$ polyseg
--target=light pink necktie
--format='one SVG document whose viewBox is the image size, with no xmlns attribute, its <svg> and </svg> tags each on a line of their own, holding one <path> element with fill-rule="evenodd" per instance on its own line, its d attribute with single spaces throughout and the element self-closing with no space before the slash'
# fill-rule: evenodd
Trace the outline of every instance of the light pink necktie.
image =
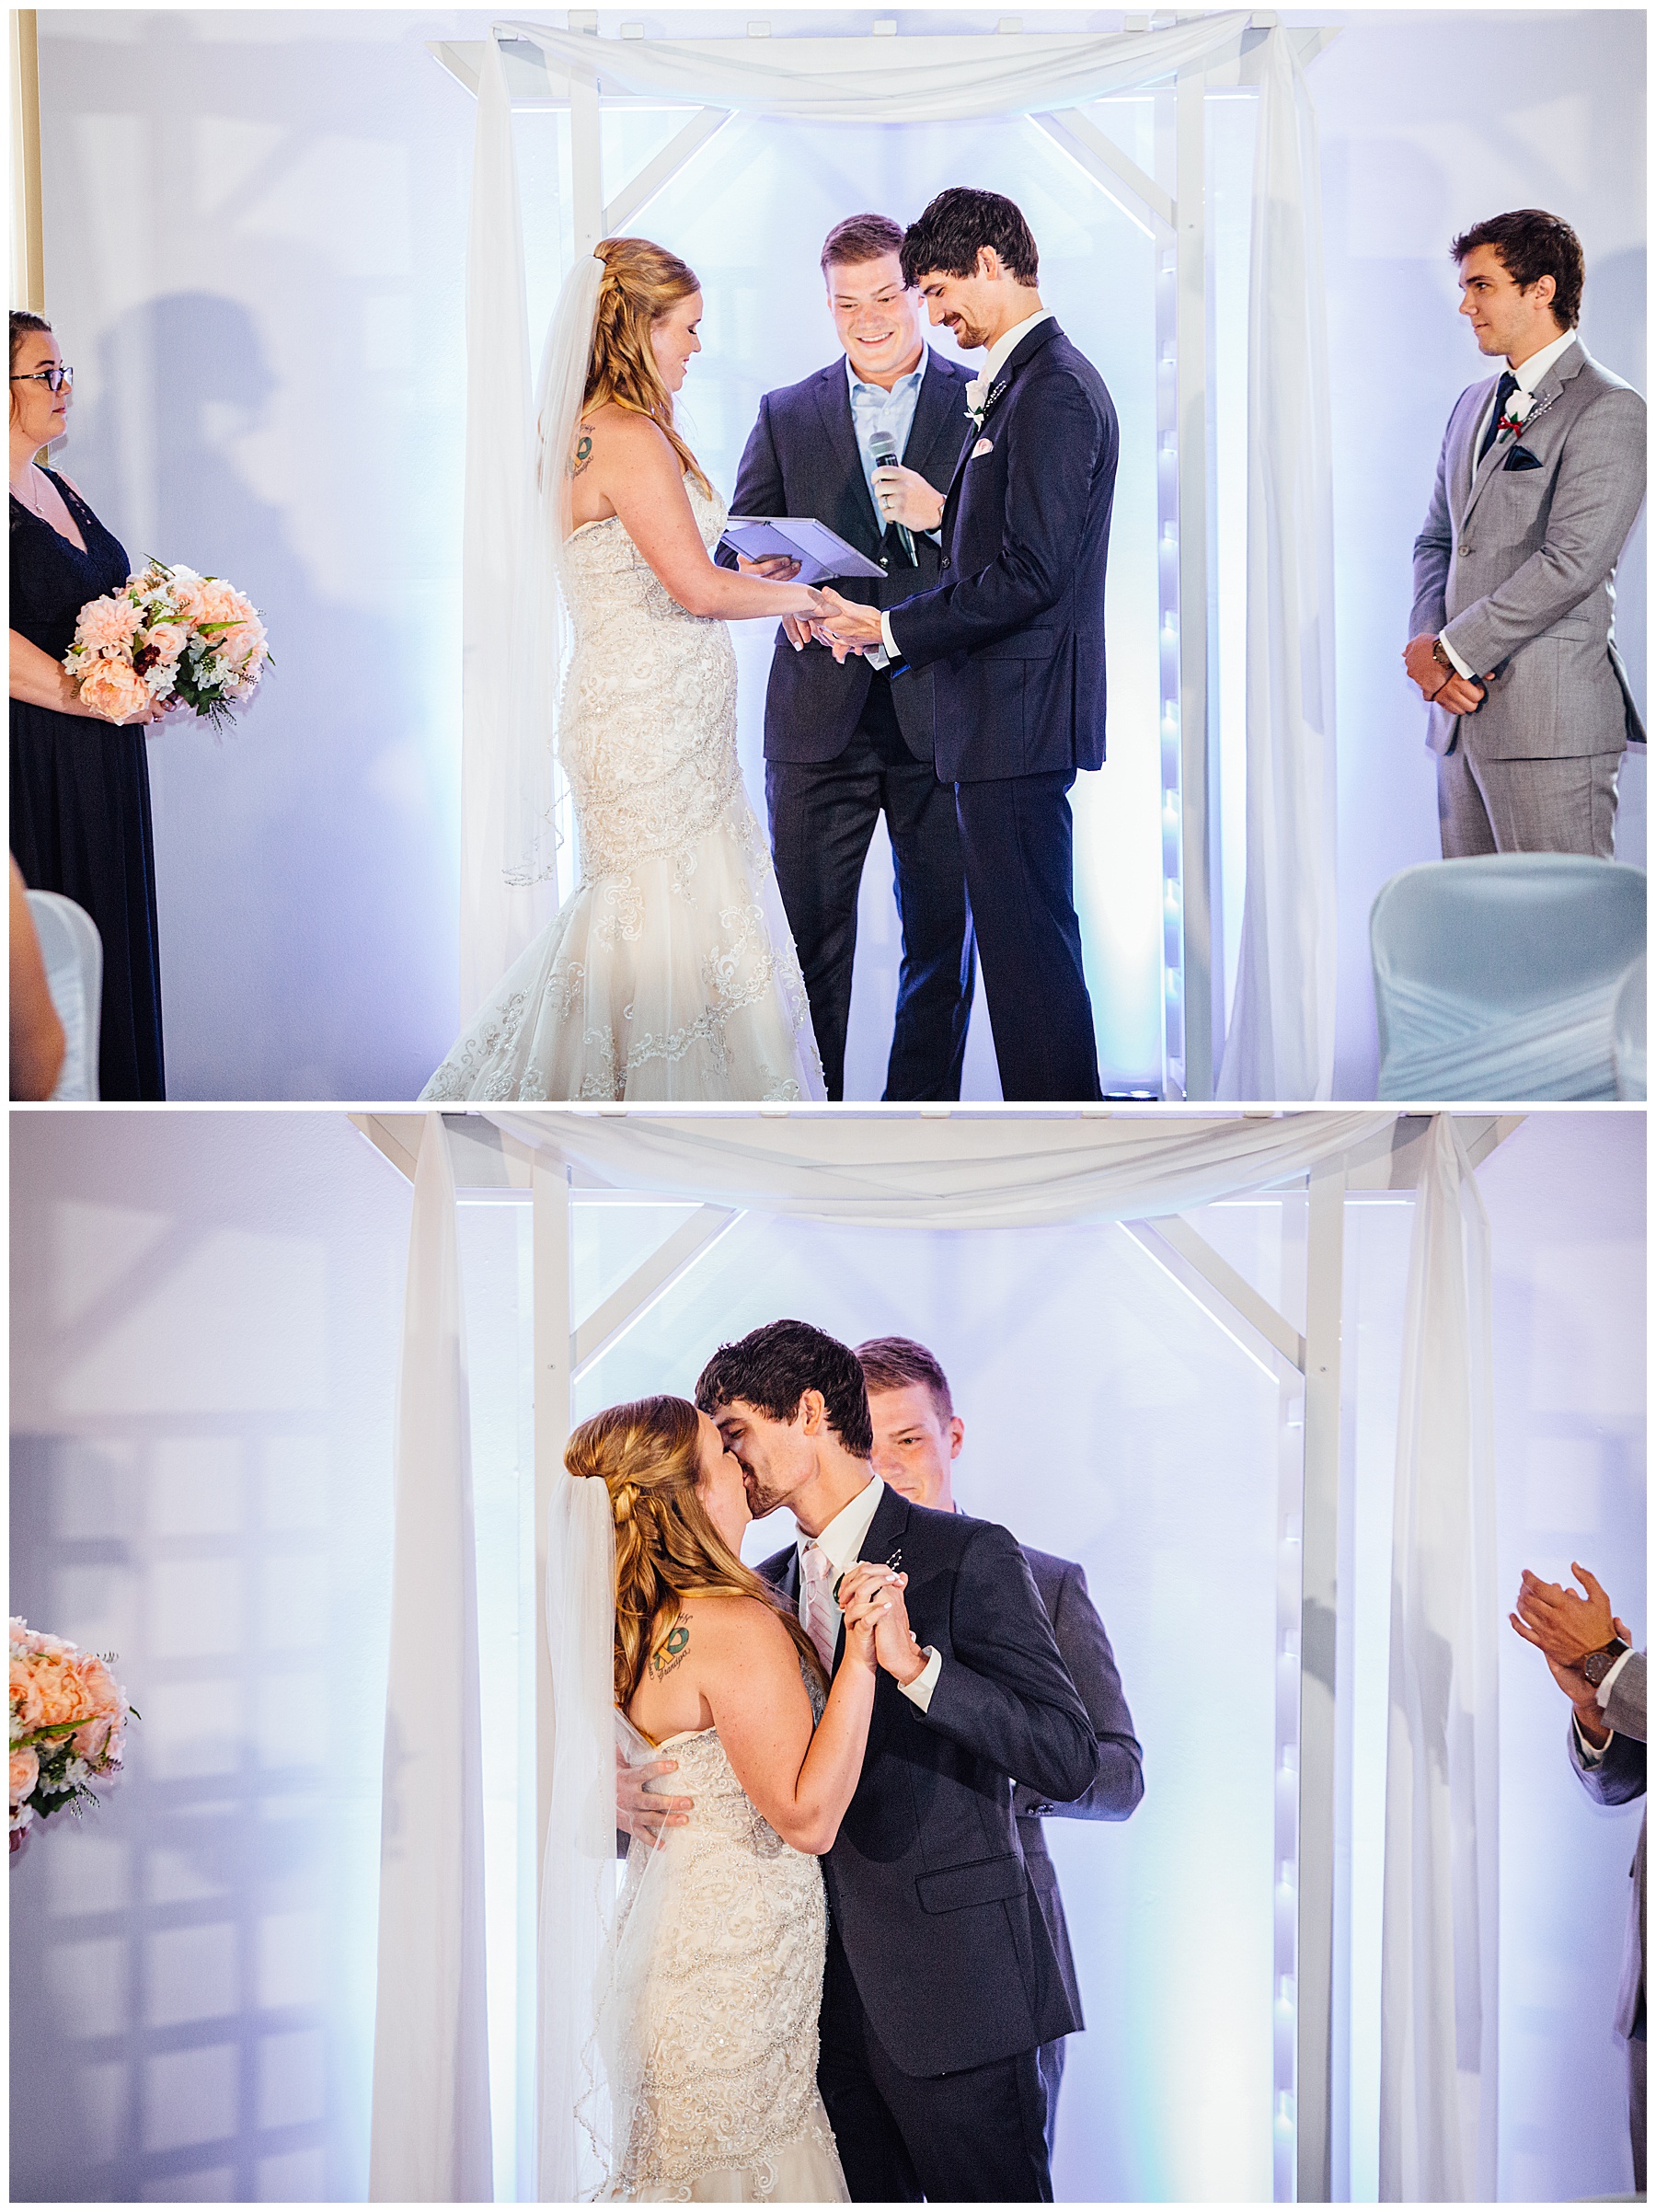
<svg viewBox="0 0 1656 2212">
<path fill-rule="evenodd" d="M 828 1672 L 833 1670 L 838 1627 L 832 1592 L 829 1561 L 814 1538 L 806 1546 L 802 1557 L 801 1595 L 802 1600 L 801 1621 Z"/>
</svg>

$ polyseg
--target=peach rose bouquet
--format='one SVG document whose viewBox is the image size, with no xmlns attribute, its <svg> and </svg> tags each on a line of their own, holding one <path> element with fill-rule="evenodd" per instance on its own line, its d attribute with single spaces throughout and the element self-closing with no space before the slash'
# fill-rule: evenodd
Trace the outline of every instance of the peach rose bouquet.
<svg viewBox="0 0 1656 2212">
<path fill-rule="evenodd" d="M 70 1804 L 79 1811 L 81 1801 L 98 1803 L 91 1782 L 120 1768 L 127 1719 L 136 1716 L 103 1655 L 83 1652 L 74 1643 L 29 1630 L 22 1619 L 10 1619 L 10 1828 L 15 1845 L 38 1814 L 42 1819 Z"/>
<path fill-rule="evenodd" d="M 270 656 L 262 620 L 249 599 L 225 581 L 152 559 L 119 591 L 83 606 L 64 667 L 77 681 L 81 701 L 98 714 L 118 721 L 148 703 L 182 704 L 218 728 L 234 720 L 232 707 L 251 698 Z"/>
</svg>

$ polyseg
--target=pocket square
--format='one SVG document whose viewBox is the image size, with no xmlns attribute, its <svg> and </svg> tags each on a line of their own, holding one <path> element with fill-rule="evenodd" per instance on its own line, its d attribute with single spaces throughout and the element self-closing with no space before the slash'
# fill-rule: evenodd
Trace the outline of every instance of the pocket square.
<svg viewBox="0 0 1656 2212">
<path fill-rule="evenodd" d="M 994 447 L 994 441 L 987 437 L 981 437 L 973 448 L 971 458 L 977 458 L 991 452 Z"/>
<path fill-rule="evenodd" d="M 1503 464 L 1503 472 L 1516 472 L 1542 467 L 1543 464 L 1538 455 L 1521 444 L 1515 446 Z"/>
</svg>

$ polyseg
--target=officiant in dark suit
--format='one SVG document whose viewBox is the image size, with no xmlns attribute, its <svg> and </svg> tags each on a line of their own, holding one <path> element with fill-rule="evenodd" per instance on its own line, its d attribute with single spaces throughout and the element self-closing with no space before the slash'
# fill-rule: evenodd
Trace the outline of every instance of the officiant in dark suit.
<svg viewBox="0 0 1656 2212">
<path fill-rule="evenodd" d="M 1050 1817 L 1119 1822 L 1132 1815 L 1144 1796 L 1142 1754 L 1107 1631 L 1089 1593 L 1081 1563 L 1020 1545 L 1064 1665 L 1093 1724 L 1099 1757 L 1097 1779 L 1081 1798 L 1060 1803 L 1019 1780 L 1014 1793 L 1014 1808 L 1024 1861 L 1048 1930 L 1077 2026 L 1084 2025 L 1080 1991 L 1057 1874 L 1047 1849 L 1042 1821 Z M 957 1511 L 952 1469 L 964 1442 L 964 1422 L 955 1409 L 946 1372 L 929 1349 L 905 1337 L 887 1337 L 868 1341 L 856 1348 L 868 1389 L 873 1440 L 871 1465 L 888 1484 L 915 1503 L 942 1512 Z M 1067 2041 L 1062 2035 L 1041 2045 L 1038 2058 L 1046 2101 L 1046 2137 L 1050 2157 L 1054 2150 L 1056 2113 Z"/>
<path fill-rule="evenodd" d="M 790 622 L 778 631 L 765 715 L 765 784 L 772 847 L 780 890 L 803 973 L 829 1099 L 842 1099 L 861 870 L 879 815 L 886 814 L 903 948 L 884 1096 L 888 1100 L 958 1100 L 976 965 L 953 794 L 933 767 L 933 679 L 926 672 L 893 678 L 856 655 L 839 656 Z M 969 373 L 925 345 L 918 298 L 901 272 L 902 226 L 868 213 L 840 222 L 826 238 L 821 262 L 843 356 L 798 384 L 765 395 L 741 465 L 731 511 L 740 515 L 816 517 L 887 571 L 883 579 L 842 579 L 846 599 L 882 608 L 937 582 L 944 496 L 970 427 L 963 399 Z M 881 450 L 899 457 L 881 468 Z"/>
<path fill-rule="evenodd" d="M 983 373 L 968 388 L 977 427 L 948 491 L 938 582 L 875 616 L 830 585 L 820 631 L 893 669 L 932 674 L 936 704 L 937 775 L 953 783 L 970 898 L 1004 1098 L 1009 1100 L 1090 1100 L 1101 1093 L 1075 902 L 1069 792 L 1078 771 L 1100 768 L 1105 755 L 1105 576 L 1119 445 L 1117 416 L 1104 380 L 1059 328 L 1040 299 L 1037 245 L 1017 204 L 996 193 L 955 187 L 937 196 L 904 236 L 901 264 L 937 323 L 949 326 L 962 349 L 985 348 Z"/>
</svg>

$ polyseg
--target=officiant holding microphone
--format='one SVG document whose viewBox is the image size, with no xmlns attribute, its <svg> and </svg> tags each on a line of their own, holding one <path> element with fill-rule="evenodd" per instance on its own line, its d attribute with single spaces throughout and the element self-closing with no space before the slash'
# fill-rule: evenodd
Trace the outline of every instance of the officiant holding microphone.
<svg viewBox="0 0 1656 2212">
<path fill-rule="evenodd" d="M 878 816 L 886 814 L 903 949 L 884 1097 L 889 1100 L 958 1100 L 976 967 L 953 790 L 937 779 L 933 749 L 933 681 L 928 671 L 894 677 L 811 639 L 807 627 L 789 621 L 778 630 L 764 719 L 766 796 L 776 874 L 799 957 L 829 1099 L 841 1100 L 861 872 Z M 970 426 L 964 407 L 968 372 L 926 346 L 918 296 L 902 274 L 902 225 L 868 213 L 840 222 L 825 240 L 821 263 L 844 357 L 795 385 L 766 394 L 740 466 L 733 514 L 817 519 L 885 570 L 880 578 L 840 580 L 845 598 L 884 609 L 937 582 L 943 502 Z M 765 573 L 793 574 L 792 567 L 765 562 Z"/>
</svg>

